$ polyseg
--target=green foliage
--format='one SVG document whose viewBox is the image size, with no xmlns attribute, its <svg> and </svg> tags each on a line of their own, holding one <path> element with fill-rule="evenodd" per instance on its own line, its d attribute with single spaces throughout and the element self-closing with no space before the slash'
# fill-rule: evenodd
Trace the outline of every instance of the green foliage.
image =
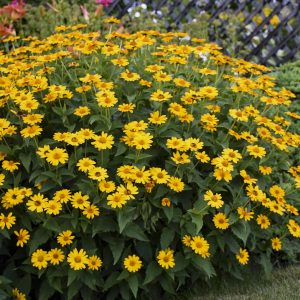
<svg viewBox="0 0 300 300">
<path fill-rule="evenodd" d="M 276 82 L 279 87 L 284 87 L 288 89 L 297 95 L 299 99 L 300 95 L 300 60 L 297 61 L 293 62 L 284 64 L 279 67 L 274 69 L 274 72 L 271 73 L 270 76 L 275 76 L 276 78 Z"/>
</svg>

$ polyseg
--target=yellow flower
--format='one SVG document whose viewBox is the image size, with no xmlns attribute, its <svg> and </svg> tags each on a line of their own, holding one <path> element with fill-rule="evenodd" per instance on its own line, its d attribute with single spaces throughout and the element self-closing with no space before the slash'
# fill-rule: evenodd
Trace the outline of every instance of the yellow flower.
<svg viewBox="0 0 300 300">
<path fill-rule="evenodd" d="M 124 104 L 121 104 L 118 106 L 118 110 L 121 112 L 126 112 L 133 113 L 134 108 L 135 110 L 136 105 L 132 103 L 122 103 Z"/>
<path fill-rule="evenodd" d="M 199 96 L 203 98 L 207 98 L 207 99 L 211 100 L 215 99 L 218 95 L 218 91 L 217 88 L 216 88 L 212 86 L 204 86 L 206 87 L 201 87 L 199 91 Z"/>
<path fill-rule="evenodd" d="M 175 266 L 175 262 L 173 252 L 174 254 L 174 251 L 168 248 L 164 250 L 160 250 L 157 256 L 157 260 L 160 266 L 165 269 L 174 268 Z"/>
<path fill-rule="evenodd" d="M 167 171 L 160 168 L 158 168 L 154 167 L 150 169 L 151 176 L 155 183 L 160 184 L 167 184 L 168 181 L 170 177 L 170 175 L 168 175 Z"/>
<path fill-rule="evenodd" d="M 276 251 L 280 251 L 282 248 L 282 243 L 280 239 L 281 238 L 275 237 L 271 239 L 272 249 Z"/>
<path fill-rule="evenodd" d="M 185 246 L 190 247 L 191 247 L 191 245 L 192 237 L 188 235 L 184 235 L 182 239 L 182 242 Z"/>
<path fill-rule="evenodd" d="M 207 240 L 200 236 L 194 236 L 192 239 L 191 243 L 191 247 L 193 251 L 197 254 L 201 255 L 204 258 L 206 258 L 210 256 L 209 251 L 209 247 L 210 247 L 208 242 L 207 241 Z"/>
<path fill-rule="evenodd" d="M 169 207 L 171 206 L 171 202 L 169 198 L 166 197 L 161 200 L 161 205 L 165 207 L 167 207 L 165 206 Z"/>
<path fill-rule="evenodd" d="M 59 202 L 55 200 L 51 200 L 47 202 L 44 209 L 45 209 L 46 213 L 50 215 L 58 215 L 62 209 L 62 204 Z"/>
<path fill-rule="evenodd" d="M 124 67 L 128 65 L 129 63 L 128 59 L 124 57 L 122 57 L 115 59 L 111 60 L 112 64 L 119 66 L 120 66 Z"/>
<path fill-rule="evenodd" d="M 208 190 L 204 195 L 204 201 L 207 201 L 207 204 L 212 207 L 217 208 L 221 208 L 223 206 L 224 202 L 222 199 L 222 198 L 221 194 L 215 194 L 210 190 Z"/>
<path fill-rule="evenodd" d="M 262 229 L 267 229 L 270 225 L 270 221 L 268 217 L 264 215 L 260 214 L 257 217 L 256 221 L 257 223 L 261 228 Z"/>
<path fill-rule="evenodd" d="M 158 71 L 160 72 L 155 73 L 153 76 L 154 80 L 158 82 L 168 82 L 172 80 L 172 77 L 166 73 L 164 72 Z"/>
<path fill-rule="evenodd" d="M 184 184 L 181 180 L 180 178 L 173 176 L 171 176 L 168 181 L 168 184 L 167 184 L 170 189 L 176 192 L 180 192 L 184 190 Z"/>
<path fill-rule="evenodd" d="M 65 256 L 62 250 L 58 248 L 54 248 L 49 251 L 48 250 L 47 256 L 47 260 L 50 261 L 51 264 L 56 265 L 60 264 L 63 260 L 64 260 Z"/>
<path fill-rule="evenodd" d="M 47 203 L 48 199 L 44 197 L 45 196 L 39 193 L 38 194 L 31 196 L 27 203 L 28 210 L 33 211 L 37 211 L 35 212 L 39 213 L 43 212 L 46 207 L 47 207 Z"/>
<path fill-rule="evenodd" d="M 129 71 L 129 70 L 125 70 L 127 71 L 121 73 L 120 77 L 125 80 L 128 81 L 135 81 L 140 79 L 140 75 L 136 73 L 132 72 Z"/>
<path fill-rule="evenodd" d="M 20 289 L 14 288 L 12 290 L 12 294 L 16 300 L 26 300 L 26 295 L 19 290 Z"/>
<path fill-rule="evenodd" d="M 72 235 L 72 231 L 68 230 L 61 232 L 58 236 L 57 238 L 57 242 L 62 246 L 64 246 L 72 244 L 73 240 L 76 237 Z"/>
<path fill-rule="evenodd" d="M 222 152 L 222 156 L 229 161 L 232 161 L 234 163 L 238 163 L 238 161 L 242 159 L 242 155 L 238 152 L 238 150 L 231 149 L 229 148 L 225 148 Z"/>
<path fill-rule="evenodd" d="M 167 116 L 165 115 L 161 115 L 159 111 L 155 111 L 151 113 L 149 118 L 148 119 L 150 123 L 158 125 L 164 124 L 167 120 Z"/>
<path fill-rule="evenodd" d="M 263 165 L 259 166 L 259 171 L 264 175 L 270 175 L 272 172 L 272 168 L 269 166 L 268 166 Z"/>
<path fill-rule="evenodd" d="M 144 132 L 138 132 L 138 134 L 134 135 L 133 142 L 134 147 L 138 150 L 140 150 L 145 149 L 145 150 L 150 148 L 153 142 L 153 140 L 152 142 L 153 137 L 151 134 Z"/>
<path fill-rule="evenodd" d="M 101 167 L 95 167 L 88 171 L 88 176 L 90 179 L 97 180 L 99 182 L 103 181 L 104 180 L 108 177 L 106 169 Z"/>
<path fill-rule="evenodd" d="M 215 215 L 214 214 L 213 221 L 216 228 L 224 230 L 228 228 L 229 226 L 229 222 L 227 221 L 229 221 L 226 216 L 226 215 L 222 213 L 219 213 Z"/>
<path fill-rule="evenodd" d="M 54 166 L 58 166 L 61 162 L 61 164 L 65 164 L 68 160 L 69 157 L 68 154 L 65 149 L 55 147 L 53 150 L 49 150 L 46 154 L 45 153 L 47 162 L 48 162 Z"/>
<path fill-rule="evenodd" d="M 169 92 L 165 92 L 161 90 L 157 90 L 157 91 L 151 94 L 150 96 L 150 100 L 161 102 L 169 100 L 172 96 Z"/>
<path fill-rule="evenodd" d="M 64 189 L 62 190 L 56 191 L 54 195 L 53 200 L 57 201 L 61 203 L 67 203 L 71 198 L 71 194 L 70 190 L 66 189 Z"/>
<path fill-rule="evenodd" d="M 20 164 L 21 163 L 12 161 L 4 160 L 2 162 L 2 167 L 5 171 L 6 170 L 10 172 L 14 172 L 12 171 L 18 170 L 19 167 L 17 166 L 20 165 Z"/>
<path fill-rule="evenodd" d="M 75 109 L 74 114 L 75 115 L 81 117 L 81 118 L 90 114 L 90 110 L 89 107 L 85 106 L 79 106 L 79 107 Z"/>
<path fill-rule="evenodd" d="M 125 269 L 129 272 L 134 273 L 140 270 L 142 266 L 142 262 L 138 256 L 136 255 L 128 255 L 124 260 L 124 264 L 123 262 Z"/>
<path fill-rule="evenodd" d="M 248 263 L 249 259 L 249 254 L 247 250 L 245 249 L 240 248 L 240 250 L 238 254 L 236 254 L 236 258 L 240 264 L 244 265 Z"/>
<path fill-rule="evenodd" d="M 112 181 L 106 181 L 104 180 L 99 183 L 99 188 L 101 192 L 110 193 L 114 191 L 116 187 L 115 188 L 115 183 Z"/>
<path fill-rule="evenodd" d="M 81 249 L 78 252 L 77 248 L 74 248 L 68 255 L 68 256 L 67 260 L 70 266 L 73 270 L 80 270 L 85 269 L 87 264 L 88 264 L 88 257 L 85 250 Z"/>
<path fill-rule="evenodd" d="M 108 134 L 104 132 L 100 132 L 102 133 L 99 135 L 94 136 L 93 139 L 94 140 L 91 144 L 98 150 L 100 150 L 111 149 L 114 143 L 114 138 L 113 136 Z"/>
<path fill-rule="evenodd" d="M 125 195 L 118 192 L 111 194 L 107 197 L 107 204 L 113 208 L 121 208 L 127 203 L 127 199 Z"/>
<path fill-rule="evenodd" d="M 180 154 L 181 153 L 177 151 L 177 152 L 172 154 L 171 159 L 177 164 L 186 164 L 191 162 L 191 161 L 188 155 L 184 153 Z"/>
<path fill-rule="evenodd" d="M 247 148 L 247 152 L 252 156 L 256 158 L 261 158 L 265 156 L 266 155 L 266 151 L 265 148 L 255 145 L 248 145 Z"/>
<path fill-rule="evenodd" d="M 2 230 L 6 227 L 8 229 L 9 229 L 14 225 L 16 221 L 16 218 L 10 211 L 6 217 L 2 212 L 0 215 L 0 227 Z"/>
<path fill-rule="evenodd" d="M 33 126 L 29 126 L 20 131 L 20 132 L 22 136 L 22 137 L 27 138 L 32 138 L 36 136 L 39 136 L 41 134 L 42 130 L 42 128 L 41 127 L 36 125 L 31 125 Z"/>
<path fill-rule="evenodd" d="M 242 207 L 238 207 L 237 210 L 240 219 L 244 219 L 246 221 L 250 221 L 253 217 L 254 216 L 254 212 L 246 210 L 248 209 L 246 208 L 245 208 L 241 206 Z"/>
<path fill-rule="evenodd" d="M 76 165 L 78 167 L 79 171 L 85 172 L 89 172 L 90 170 L 94 168 L 94 166 L 96 163 L 95 161 L 89 158 L 83 158 L 79 160 Z"/>
<path fill-rule="evenodd" d="M 32 265 L 40 270 L 47 267 L 48 265 L 48 257 L 47 252 L 41 249 L 37 249 L 32 255 L 31 257 L 31 261 Z"/>
<path fill-rule="evenodd" d="M 87 216 L 85 217 L 89 219 L 94 219 L 95 216 L 99 216 L 100 212 L 98 207 L 97 206 L 93 204 L 90 204 L 84 208 L 83 211 L 83 215 Z"/>
<path fill-rule="evenodd" d="M 44 117 L 44 115 L 40 114 L 29 114 L 22 117 L 22 118 L 24 122 L 25 123 L 30 125 L 34 125 L 42 122 L 42 120 Z"/>
<path fill-rule="evenodd" d="M 74 193 L 71 199 L 71 203 L 73 207 L 74 208 L 78 208 L 82 210 L 90 204 L 88 200 L 89 200 L 89 196 L 87 195 L 82 195 L 82 193 L 81 192 L 78 192 Z"/>
<path fill-rule="evenodd" d="M 88 267 L 88 269 L 91 270 L 99 270 L 103 263 L 102 261 L 98 256 L 94 255 L 88 258 L 88 263 L 87 261 Z"/>
<path fill-rule="evenodd" d="M 295 238 L 300 238 L 300 226 L 297 222 L 293 220 L 289 220 L 288 224 L 287 225 L 288 229 L 292 236 L 297 237 Z"/>
<path fill-rule="evenodd" d="M 204 163 L 208 163 L 210 161 L 210 157 L 207 155 L 205 151 L 201 151 L 203 152 L 197 152 L 196 151 L 195 156 L 200 162 Z"/>
<path fill-rule="evenodd" d="M 24 229 L 20 229 L 18 233 L 18 231 L 14 231 L 14 233 L 17 237 L 17 244 L 15 245 L 22 247 L 26 244 L 27 244 L 28 241 L 30 237 L 28 230 Z"/>
</svg>

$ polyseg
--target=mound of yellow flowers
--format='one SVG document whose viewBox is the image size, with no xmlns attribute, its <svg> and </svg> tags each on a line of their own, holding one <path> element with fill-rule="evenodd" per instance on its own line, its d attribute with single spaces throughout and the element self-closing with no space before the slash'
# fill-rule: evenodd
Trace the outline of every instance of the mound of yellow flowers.
<svg viewBox="0 0 300 300">
<path fill-rule="evenodd" d="M 30 37 L 24 39 L 8 38 L 3 45 L 8 50 L 0 54 L 0 96 L 1 116 L 0 120 L 1 198 L 0 210 L 1 256 L 1 272 L 14 282 L 13 296 L 18 297 L 78 299 L 97 299 L 161 298 L 179 292 L 195 281 L 207 279 L 221 272 L 228 272 L 239 278 L 247 263 L 260 264 L 270 272 L 272 258 L 294 258 L 299 250 L 300 225 L 298 217 L 300 178 L 299 156 L 300 135 L 298 131 L 300 115 L 288 108 L 294 95 L 289 90 L 276 88 L 273 78 L 262 73 L 269 71 L 266 67 L 223 55 L 218 46 L 195 38 L 189 41 L 184 33 L 138 32 L 132 35 L 112 32 L 102 38 L 97 32 L 85 32 L 84 25 L 58 28 L 56 33 L 43 40 Z"/>
</svg>

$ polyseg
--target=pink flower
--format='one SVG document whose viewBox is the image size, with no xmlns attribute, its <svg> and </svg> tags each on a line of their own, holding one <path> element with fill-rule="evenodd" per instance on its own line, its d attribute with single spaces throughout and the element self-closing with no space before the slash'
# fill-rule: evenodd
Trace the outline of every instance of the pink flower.
<svg viewBox="0 0 300 300">
<path fill-rule="evenodd" d="M 82 12 L 84 18 L 88 23 L 89 19 L 89 13 L 85 6 L 84 5 L 80 5 L 80 8 Z"/>
<path fill-rule="evenodd" d="M 114 0 L 96 0 L 96 4 L 100 4 L 105 6 L 105 7 L 109 6 L 112 2 Z"/>
</svg>

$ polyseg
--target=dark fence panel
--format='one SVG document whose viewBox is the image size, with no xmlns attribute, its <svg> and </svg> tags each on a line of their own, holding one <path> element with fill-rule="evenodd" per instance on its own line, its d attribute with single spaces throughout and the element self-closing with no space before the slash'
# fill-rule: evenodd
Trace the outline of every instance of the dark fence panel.
<svg viewBox="0 0 300 300">
<path fill-rule="evenodd" d="M 133 6 L 145 3 L 154 10 L 159 10 L 164 6 L 168 6 L 168 16 L 174 23 L 180 27 L 183 22 L 191 22 L 192 17 L 195 13 L 200 14 L 204 11 L 210 14 L 209 24 L 213 24 L 216 20 L 220 22 L 219 32 L 226 36 L 228 28 L 221 15 L 225 12 L 229 15 L 236 15 L 240 13 L 244 14 L 243 28 L 239 34 L 239 44 L 235 49 L 235 54 L 243 57 L 248 60 L 254 59 L 258 62 L 269 65 L 271 60 L 274 64 L 278 65 L 293 59 L 300 51 L 300 0 L 215 0 L 192 0 L 188 1 L 172 0 L 147 0 L 143 1 L 125 0 L 114 0 L 112 4 L 108 9 L 108 12 L 117 16 L 121 17 L 127 13 L 129 8 Z M 222 45 L 222 39 L 218 39 L 213 29 L 212 25 L 209 33 L 210 39 Z M 166 28 L 170 30 L 170 23 L 166 22 Z M 265 10 L 266 6 L 268 6 L 268 11 Z"/>
</svg>

